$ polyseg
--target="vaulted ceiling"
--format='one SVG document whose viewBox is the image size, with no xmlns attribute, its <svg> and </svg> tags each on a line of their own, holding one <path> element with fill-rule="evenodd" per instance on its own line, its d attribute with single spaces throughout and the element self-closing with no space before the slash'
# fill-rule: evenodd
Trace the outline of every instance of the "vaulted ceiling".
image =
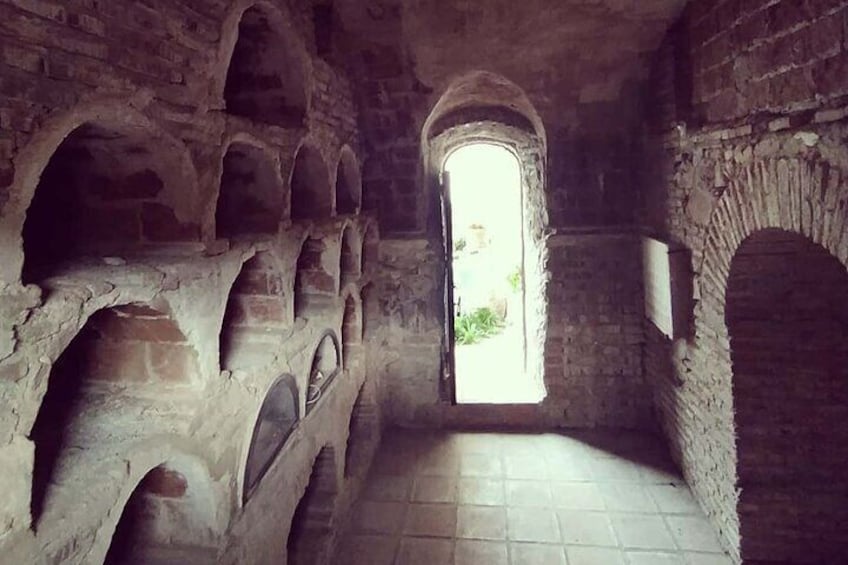
<svg viewBox="0 0 848 565">
<path fill-rule="evenodd" d="M 683 8 L 685 0 L 373 0 L 340 0 L 338 7 L 346 31 L 377 42 L 399 42 L 414 67 L 417 79 L 437 92 L 443 91 L 457 76 L 476 70 L 498 73 L 521 87 L 539 111 L 549 119 L 566 108 L 618 99 L 624 83 L 645 77 L 647 56 L 654 51 Z M 393 27 L 385 24 L 392 20 L 401 22 Z"/>
</svg>

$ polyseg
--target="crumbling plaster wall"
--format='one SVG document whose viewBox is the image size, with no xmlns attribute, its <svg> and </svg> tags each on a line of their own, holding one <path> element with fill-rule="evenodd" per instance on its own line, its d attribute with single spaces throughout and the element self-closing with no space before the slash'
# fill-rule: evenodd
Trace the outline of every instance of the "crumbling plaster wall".
<svg viewBox="0 0 848 565">
<path fill-rule="evenodd" d="M 375 362 L 353 364 L 333 381 L 315 408 L 301 421 L 256 492 L 246 503 L 242 499 L 243 468 L 256 417 L 268 386 L 282 373 L 296 375 L 302 416 L 313 353 L 320 337 L 328 328 L 341 337 L 346 295 L 358 296 L 374 276 L 373 252 L 379 232 L 372 218 L 358 213 L 299 222 L 289 221 L 289 183 L 298 148 L 305 142 L 317 148 L 325 165 L 330 202 L 342 147 L 359 152 L 356 114 L 346 76 L 315 55 L 310 4 L 251 0 L 141 3 L 122 0 L 107 2 L 1 2 L 3 40 L 0 58 L 0 405 L 0 471 L 4 496 L 0 504 L 0 562 L 93 563 L 103 561 L 124 505 L 144 475 L 163 463 L 187 477 L 189 492 L 205 496 L 203 516 L 185 524 L 197 544 L 228 562 L 285 563 L 287 530 L 317 454 L 325 446 L 333 447 L 339 491 L 330 520 L 342 519 L 363 477 L 343 472 L 349 421 L 357 395 L 378 413 L 377 432 L 363 435 L 365 458 L 379 439 L 378 386 L 365 370 Z M 50 277 L 25 286 L 20 283 L 26 245 L 20 235 L 43 169 L 66 136 L 86 122 L 147 132 L 149 149 L 178 156 L 184 173 L 173 211 L 177 220 L 197 225 L 196 238 L 178 245 L 138 246 L 108 258 L 80 257 L 56 266 Z M 106 390 L 103 400 L 76 415 L 73 434 L 84 440 L 82 449 L 62 454 L 41 515 L 34 524 L 29 513 L 35 448 L 28 436 L 50 381 L 51 367 L 93 314 L 124 304 L 148 304 L 169 315 L 195 351 L 198 369 L 189 382 L 163 392 L 129 385 Z M 287 304 L 292 301 L 298 254 L 308 233 L 326 239 L 326 264 L 334 292 L 323 310 L 295 320 L 291 306 L 288 333 L 280 337 L 271 360 L 249 370 L 221 371 L 219 345 L 229 293 L 245 262 L 259 253 L 268 253 L 279 267 L 282 295 Z M 288 63 L 301 67 L 309 100 L 302 127 L 282 128 L 226 113 L 223 88 L 243 11 L 258 5 L 277 31 L 285 32 Z M 277 191 L 284 195 L 280 225 L 273 235 L 216 240 L 215 218 L 224 154 L 233 141 L 259 146 L 279 172 Z M 341 239 L 344 228 L 352 229 L 358 245 L 369 233 L 369 270 L 340 282 Z M 372 309 L 364 316 L 375 333 L 381 324 Z M 151 228 L 165 230 L 176 224 L 167 218 Z"/>
<path fill-rule="evenodd" d="M 737 425 L 734 414 L 734 377 L 730 354 L 732 345 L 725 320 L 725 296 L 732 257 L 744 239 L 760 229 L 778 228 L 801 235 L 818 244 L 845 265 L 848 257 L 845 234 L 846 165 L 846 57 L 844 24 L 848 17 L 845 2 L 797 2 L 793 1 L 715 2 L 692 1 L 679 22 L 671 29 L 654 62 L 652 120 L 646 140 L 643 217 L 646 226 L 657 235 L 691 249 L 694 280 L 694 316 L 689 335 L 671 342 L 648 324 L 645 360 L 647 376 L 652 384 L 663 428 L 691 486 L 736 560 L 742 560 L 745 541 L 739 531 L 760 529 L 763 536 L 780 534 L 768 519 L 740 526 L 737 474 Z M 768 411 L 762 411 L 760 425 L 776 425 Z M 806 520 L 794 525 L 801 537 L 812 524 Z"/>
<path fill-rule="evenodd" d="M 604 426 L 640 428 L 651 427 L 650 395 L 641 375 L 641 290 L 633 254 L 639 238 L 633 228 L 639 192 L 633 173 L 639 157 L 640 82 L 646 75 L 647 59 L 683 2 L 616 3 L 494 3 L 484 8 L 471 3 L 387 2 L 357 11 L 351 2 L 341 2 L 347 34 L 342 37 L 347 63 L 357 77 L 356 94 L 363 118 L 365 206 L 377 212 L 384 238 L 384 301 L 394 292 L 415 298 L 395 304 L 382 303 L 384 315 L 396 329 L 382 343 L 387 359 L 384 381 L 397 398 L 410 399 L 398 413 L 406 423 L 510 423 L 516 425 Z M 544 152 L 537 164 L 544 184 L 542 207 L 530 211 L 545 215 L 540 230 L 546 261 L 539 266 L 548 276 L 544 379 L 553 393 L 544 408 L 493 408 L 482 421 L 474 408 L 451 411 L 439 380 L 441 361 L 442 274 L 437 170 L 428 159 L 426 129 L 442 119 L 452 126 L 489 121 L 533 131 L 543 142 Z M 620 289 L 604 282 L 618 278 Z M 584 301 L 579 307 L 567 302 L 573 299 Z"/>
</svg>

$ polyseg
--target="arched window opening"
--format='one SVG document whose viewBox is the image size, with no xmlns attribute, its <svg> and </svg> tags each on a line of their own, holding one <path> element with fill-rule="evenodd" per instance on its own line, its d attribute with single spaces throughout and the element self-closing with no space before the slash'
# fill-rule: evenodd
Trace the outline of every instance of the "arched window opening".
<svg viewBox="0 0 848 565">
<path fill-rule="evenodd" d="M 23 271 L 23 283 L 35 283 L 55 273 L 64 262 L 88 255 L 127 255 L 154 245 L 199 240 L 200 229 L 198 223 L 180 219 L 179 212 L 193 209 L 192 195 L 195 181 L 187 174 L 182 152 L 143 128 L 129 126 L 111 127 L 88 123 L 77 128 L 59 146 L 44 169 L 29 209 L 23 229 L 25 260 Z"/>
<path fill-rule="evenodd" d="M 231 114 L 259 122 L 290 128 L 303 126 L 307 108 L 307 79 L 302 56 L 296 48 L 278 28 L 265 11 L 257 6 L 246 10 L 240 22 L 238 40 L 234 48 L 227 76 L 224 93 L 227 111 Z"/>
<path fill-rule="evenodd" d="M 263 402 L 254 428 L 246 464 L 244 482 L 244 500 L 247 501 L 272 464 L 276 456 L 280 452 L 299 419 L 298 408 L 298 394 L 294 378 L 289 375 L 283 375 L 272 385 Z"/>
<path fill-rule="evenodd" d="M 832 423 L 848 421 L 848 343 L 844 338 L 848 320 L 848 273 L 843 265 L 823 248 L 802 236 L 775 229 L 758 231 L 743 242 L 732 259 L 727 287 L 725 316 L 730 340 L 737 445 L 738 506 L 744 562 L 821 563 L 839 562 L 848 551 L 843 525 L 848 517 L 844 504 L 833 504 L 848 494 L 848 479 L 844 471 L 844 455 L 848 450 L 848 428 Z"/>
<path fill-rule="evenodd" d="M 332 305 L 336 294 L 336 280 L 332 271 L 327 267 L 326 258 L 328 251 L 327 240 L 314 237 L 310 237 L 303 244 L 296 266 L 294 308 L 296 318 L 308 319 L 325 313 L 327 308 Z"/>
<path fill-rule="evenodd" d="M 290 330 L 291 313 L 285 299 L 282 276 L 272 256 L 268 253 L 259 253 L 245 263 L 230 292 L 221 332 L 220 351 L 222 369 L 233 371 L 266 366 L 275 360 L 280 344 Z"/>
<path fill-rule="evenodd" d="M 213 493 L 205 469 L 184 469 L 165 464 L 151 470 L 138 485 L 125 506 L 112 538 L 111 544 L 105 560 L 105 565 L 128 565 L 142 563 L 215 563 L 217 558 L 216 537 L 216 507 Z"/>
<path fill-rule="evenodd" d="M 333 332 L 328 330 L 321 339 L 316 349 L 310 367 L 306 405 L 307 414 L 315 407 L 333 381 L 341 370 L 340 350 L 337 335 Z"/>
<path fill-rule="evenodd" d="M 343 230 L 341 245 L 340 263 L 341 285 L 344 286 L 358 279 L 361 273 L 361 250 L 359 247 L 359 241 L 355 234 L 353 227 L 349 226 Z"/>
<path fill-rule="evenodd" d="M 228 238 L 246 235 L 276 233 L 283 215 L 285 205 L 284 192 L 279 176 L 272 162 L 262 150 L 247 144 L 233 143 L 224 156 L 220 190 L 216 213 L 217 237 Z"/>
<path fill-rule="evenodd" d="M 367 470 L 372 456 L 379 440 L 379 418 L 377 406 L 372 393 L 366 389 L 369 383 L 364 383 L 359 392 L 351 414 L 346 451 L 345 470 L 345 477 L 363 476 Z"/>
<path fill-rule="evenodd" d="M 353 296 L 348 296 L 345 302 L 345 306 L 342 324 L 342 335 L 343 357 L 344 368 L 349 371 L 357 369 L 363 369 L 363 358 L 361 310 Z"/>
<path fill-rule="evenodd" d="M 37 523 L 45 509 L 45 502 L 52 483 L 60 483 L 63 476 L 75 470 L 64 466 L 66 454 L 103 444 L 104 431 L 113 430 L 116 420 L 129 417 L 132 408 L 146 402 L 145 397 L 153 391 L 173 394 L 198 379 L 198 365 L 195 351 L 173 321 L 165 314 L 144 305 L 128 305 L 101 311 L 92 316 L 84 327 L 53 365 L 46 392 L 30 436 L 35 444 L 32 502 L 33 523 Z M 132 394 L 139 392 L 138 400 Z"/>
<path fill-rule="evenodd" d="M 328 446 L 321 450 L 314 463 L 307 488 L 295 511 L 287 543 L 288 565 L 314 565 L 327 562 L 336 499 L 338 492 L 336 469 L 335 450 Z"/>
<path fill-rule="evenodd" d="M 361 204 L 362 187 L 361 172 L 355 154 L 347 147 L 342 150 L 337 169 L 336 182 L 336 209 L 338 214 L 357 214 Z"/>
<path fill-rule="evenodd" d="M 328 170 L 321 154 L 318 150 L 308 145 L 304 145 L 297 154 L 291 179 L 291 217 L 296 220 L 329 218 L 333 211 L 333 202 Z"/>
</svg>

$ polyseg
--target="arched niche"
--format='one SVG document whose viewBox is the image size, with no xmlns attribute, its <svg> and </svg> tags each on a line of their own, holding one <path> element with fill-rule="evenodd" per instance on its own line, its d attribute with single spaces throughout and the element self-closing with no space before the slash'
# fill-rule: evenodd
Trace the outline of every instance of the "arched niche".
<svg viewBox="0 0 848 565">
<path fill-rule="evenodd" d="M 284 213 L 286 204 L 285 191 L 276 166 L 263 149 L 246 143 L 232 143 L 224 156 L 220 188 L 216 211 L 216 228 L 218 238 L 229 238 L 247 235 L 276 233 Z"/>
<path fill-rule="evenodd" d="M 431 111 L 422 129 L 422 144 L 426 145 L 427 140 L 452 127 L 484 121 L 494 121 L 527 130 L 539 138 L 543 149 L 548 145 L 545 126 L 536 108 L 522 88 L 507 78 L 499 74 L 482 70 L 475 70 L 456 77 L 444 90 Z"/>
<path fill-rule="evenodd" d="M 238 37 L 231 58 L 224 89 L 224 96 L 227 112 L 250 120 L 288 128 L 302 127 L 308 108 L 308 71 L 306 55 L 294 42 L 294 31 L 286 29 L 281 16 L 275 9 L 258 4 L 243 12 L 238 28 Z"/>
<path fill-rule="evenodd" d="M 361 206 L 362 190 L 362 182 L 361 173 L 358 161 L 354 152 L 346 145 L 342 150 L 337 167 L 336 176 L 336 210 L 338 214 L 357 214 Z"/>
<path fill-rule="evenodd" d="M 312 358 L 309 368 L 309 374 L 306 404 L 307 414 L 317 405 L 330 385 L 341 371 L 341 353 L 338 338 L 333 330 L 327 330 L 319 341 Z"/>
<path fill-rule="evenodd" d="M 296 318 L 312 319 L 325 314 L 332 305 L 337 293 L 337 284 L 335 274 L 330 266 L 335 260 L 328 264 L 330 250 L 329 239 L 316 236 L 311 236 L 304 241 L 297 259 L 294 290 L 294 313 Z"/>
<path fill-rule="evenodd" d="M 24 283 L 33 283 L 53 274 L 61 264 L 84 255 L 124 255 L 162 244 L 199 241 L 200 231 L 198 219 L 194 217 L 196 182 L 184 148 L 145 127 L 122 124 L 105 124 L 89 122 L 74 129 L 56 149 L 42 172 L 23 227 L 24 263 L 22 275 Z"/>
<path fill-rule="evenodd" d="M 358 394 L 350 417 L 345 459 L 345 477 L 363 476 L 368 470 L 370 458 L 373 454 L 379 438 L 379 416 L 377 404 L 370 389 L 368 389 L 369 383 L 365 382 L 362 386 Z"/>
<path fill-rule="evenodd" d="M 253 432 L 247 457 L 244 475 L 244 486 L 243 499 L 247 501 L 270 467 L 299 420 L 299 409 L 298 392 L 294 378 L 290 375 L 283 375 L 277 379 L 268 391 L 260 409 Z"/>
<path fill-rule="evenodd" d="M 361 258 L 362 256 L 362 250 L 361 241 L 353 226 L 349 225 L 342 230 L 340 258 L 340 275 L 341 285 L 343 286 L 356 280 L 360 277 L 362 270 Z"/>
<path fill-rule="evenodd" d="M 217 503 L 214 489 L 207 471 L 201 463 L 191 460 L 165 463 L 149 471 L 139 483 L 125 505 L 113 535 L 104 563 L 108 565 L 133 565 L 141 563 L 215 563 L 217 558 Z"/>
<path fill-rule="evenodd" d="M 292 319 L 289 303 L 286 299 L 282 276 L 277 262 L 269 252 L 260 252 L 245 263 L 230 292 L 222 326 L 220 341 L 220 361 L 222 369 L 232 371 L 266 366 L 274 360 L 280 345 L 289 330 Z"/>
<path fill-rule="evenodd" d="M 336 456 L 334 448 L 327 446 L 320 451 L 313 464 L 307 488 L 294 513 L 287 542 L 287 564 L 292 565 L 313 565 L 327 562 L 336 501 L 338 493 L 338 484 L 336 468 Z"/>
<path fill-rule="evenodd" d="M 43 512 L 52 484 L 74 470 L 65 466 L 66 456 L 95 447 L 103 447 L 104 438 L 119 438 L 130 431 L 126 424 L 138 425 L 134 419 L 151 403 L 152 394 L 173 396 L 191 391 L 200 378 L 196 352 L 180 329 L 166 313 L 142 304 L 132 304 L 99 311 L 92 316 L 52 366 L 48 386 L 30 435 L 35 445 L 35 454 L 31 500 L 33 523 L 37 523 Z"/>
<path fill-rule="evenodd" d="M 362 319 L 361 303 L 350 293 L 345 300 L 344 312 L 342 323 L 342 356 L 344 368 L 349 371 L 356 369 L 362 369 L 363 368 Z"/>
<path fill-rule="evenodd" d="M 848 272 L 843 264 L 825 249 L 802 236 L 778 229 L 766 229 L 754 233 L 742 242 L 731 261 L 726 293 L 725 321 L 728 329 L 733 374 L 732 381 L 736 431 L 738 507 L 742 557 L 745 562 L 794 563 L 835 563 L 848 553 L 848 540 L 842 535 L 848 515 L 845 505 L 833 503 L 848 496 L 848 479 L 844 471 L 845 455 L 848 451 L 848 428 L 833 423 L 848 421 L 848 343 L 845 339 L 845 329 L 848 325 Z"/>
<path fill-rule="evenodd" d="M 330 218 L 333 213 L 333 192 L 330 184 L 328 169 L 319 149 L 305 143 L 297 153 L 291 178 L 291 218 L 297 220 Z"/>
</svg>

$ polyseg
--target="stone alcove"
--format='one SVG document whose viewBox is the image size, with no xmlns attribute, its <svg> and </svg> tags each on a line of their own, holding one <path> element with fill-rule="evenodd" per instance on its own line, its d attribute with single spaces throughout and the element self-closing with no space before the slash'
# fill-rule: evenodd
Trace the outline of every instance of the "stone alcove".
<svg viewBox="0 0 848 565">
<path fill-rule="evenodd" d="M 177 143 L 143 125 L 92 121 L 82 124 L 68 134 L 52 155 L 42 172 L 23 225 L 24 256 L 23 283 L 36 282 L 54 273 L 64 264 L 86 255 L 116 255 L 123 256 L 166 244 L 199 241 L 200 233 L 195 201 L 196 179 L 186 160 L 185 150 Z"/>
<path fill-rule="evenodd" d="M 302 126 L 309 106 L 307 56 L 295 42 L 295 36 L 284 22 L 282 15 L 274 8 L 262 3 L 253 6 L 244 11 L 239 22 L 237 40 L 233 48 L 224 86 L 224 97 L 227 112 L 257 122 L 290 128 Z"/>
<path fill-rule="evenodd" d="M 200 379 L 196 352 L 183 333 L 167 313 L 143 304 L 128 304 L 99 311 L 92 315 L 53 365 L 45 394 L 30 436 L 36 445 L 31 500 L 33 523 L 37 523 L 46 510 L 50 492 L 54 484 L 78 479 L 87 469 L 75 463 L 87 464 L 84 453 L 141 433 L 143 428 L 155 430 L 157 423 L 173 416 L 166 408 L 160 414 L 153 410 L 155 395 L 164 393 L 174 400 L 191 393 Z"/>
<path fill-rule="evenodd" d="M 218 529 L 217 522 L 218 512 L 215 491 L 206 468 L 200 462 L 188 457 L 181 457 L 176 460 L 164 463 L 150 470 L 136 486 L 123 508 L 104 561 L 105 565 L 128 565 L 142 563 L 215 563 L 217 558 Z"/>
<path fill-rule="evenodd" d="M 220 342 L 220 361 L 222 369 L 232 371 L 266 366 L 275 359 L 281 342 L 288 333 L 292 320 L 290 300 L 286 300 L 283 279 L 275 258 L 268 252 L 260 252 L 245 263 L 230 292 L 222 326 Z"/>
<path fill-rule="evenodd" d="M 286 206 L 285 190 L 276 165 L 263 148 L 247 143 L 234 142 L 229 146 L 223 158 L 221 182 L 216 210 L 216 233 L 218 238 L 230 238 L 248 235 L 273 234 L 277 232 Z"/>
<path fill-rule="evenodd" d="M 350 215 L 358 213 L 361 205 L 362 193 L 362 180 L 359 164 L 355 154 L 350 147 L 344 146 L 341 151 L 336 172 L 336 213 Z"/>
<path fill-rule="evenodd" d="M 733 395 L 736 429 L 738 506 L 742 558 L 747 562 L 825 563 L 838 561 L 848 548 L 842 526 L 848 519 L 848 508 L 835 502 L 848 496 L 848 481 L 845 477 L 844 463 L 848 448 L 848 429 L 832 423 L 848 421 L 848 343 L 845 339 L 845 329 L 848 325 L 848 270 L 825 249 L 802 236 L 778 229 L 759 230 L 743 241 L 732 258 L 727 286 L 725 317 L 728 329 L 733 375 Z"/>
<path fill-rule="evenodd" d="M 319 149 L 305 142 L 297 152 L 290 182 L 291 202 L 291 216 L 292 220 L 323 219 L 331 217 L 334 209 L 333 192 L 329 178 L 328 168 Z"/>
</svg>

